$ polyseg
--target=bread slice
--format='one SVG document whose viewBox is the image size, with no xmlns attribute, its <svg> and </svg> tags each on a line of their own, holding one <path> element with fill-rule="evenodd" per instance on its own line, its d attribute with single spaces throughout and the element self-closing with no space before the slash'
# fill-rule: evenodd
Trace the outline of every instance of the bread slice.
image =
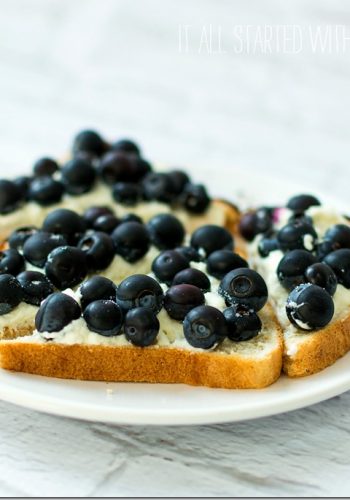
<svg viewBox="0 0 350 500">
<path fill-rule="evenodd" d="M 181 323 L 165 319 L 166 314 L 163 310 L 159 316 L 161 327 L 157 346 L 142 348 L 130 345 L 99 345 L 94 343 L 98 335 L 85 332 L 88 343 L 62 343 L 59 339 L 49 342 L 42 339 L 38 333 L 11 341 L 0 342 L 0 365 L 4 369 L 58 378 L 115 382 L 182 383 L 190 385 L 232 389 L 254 389 L 266 387 L 276 381 L 280 375 L 282 363 L 282 345 L 281 332 L 269 305 L 260 312 L 263 328 L 257 338 L 244 342 L 233 342 L 227 339 L 213 351 L 208 352 L 203 350 L 190 348 L 183 336 Z M 114 337 L 118 343 L 122 336 Z M 77 323 L 72 329 L 80 328 Z"/>
</svg>

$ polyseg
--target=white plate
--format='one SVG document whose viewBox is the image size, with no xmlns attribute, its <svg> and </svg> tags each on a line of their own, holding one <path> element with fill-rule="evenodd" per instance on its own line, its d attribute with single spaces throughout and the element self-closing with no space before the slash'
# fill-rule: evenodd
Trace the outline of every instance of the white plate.
<svg viewBox="0 0 350 500">
<path fill-rule="evenodd" d="M 270 387 L 262 390 L 225 390 L 191 387 L 180 385 L 127 384 L 92 382 L 68 381 L 8 372 L 0 370 L 0 398 L 19 405 L 45 412 L 88 420 L 120 424 L 163 425 L 205 424 L 250 419 L 293 410 L 322 401 L 350 389 L 350 353 L 319 374 L 295 380 L 282 377 Z M 233 199 L 235 194 L 239 193 L 240 200 L 245 198 L 246 186 L 250 187 L 250 199 L 260 203 L 267 202 L 263 186 L 269 186 L 270 204 L 284 202 L 288 196 L 303 191 L 312 191 L 309 187 L 286 184 L 277 179 L 241 171 L 230 168 L 222 171 L 212 181 L 212 191 Z M 342 204 L 321 195 L 323 200 L 341 208 Z M 203 178 L 211 179 L 210 172 L 202 169 Z"/>
</svg>

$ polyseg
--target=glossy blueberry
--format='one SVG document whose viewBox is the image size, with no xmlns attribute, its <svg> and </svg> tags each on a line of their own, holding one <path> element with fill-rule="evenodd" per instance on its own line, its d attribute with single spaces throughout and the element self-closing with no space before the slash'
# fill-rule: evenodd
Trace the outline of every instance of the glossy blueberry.
<svg viewBox="0 0 350 500">
<path fill-rule="evenodd" d="M 15 210 L 19 205 L 22 199 L 22 194 L 21 189 L 13 182 L 8 180 L 0 179 L 0 214 L 6 214 L 11 212 Z"/>
<path fill-rule="evenodd" d="M 240 256 L 230 250 L 217 250 L 209 255 L 207 262 L 207 272 L 211 275 L 220 280 L 229 272 L 237 268 L 248 267 L 248 262 Z"/>
<path fill-rule="evenodd" d="M 118 182 L 113 186 L 112 193 L 113 197 L 116 202 L 126 206 L 134 206 L 140 201 L 142 197 L 142 193 L 141 189 L 137 184 L 129 182 Z"/>
<path fill-rule="evenodd" d="M 242 216 L 239 225 L 239 230 L 241 235 L 248 241 L 252 241 L 258 234 L 262 234 L 267 232 L 271 229 L 273 221 L 272 217 L 272 213 L 270 209 L 266 207 L 262 207 L 257 210 L 253 212 L 248 212 Z"/>
<path fill-rule="evenodd" d="M 219 292 L 224 298 L 227 304 L 227 305 L 242 304 L 257 311 L 258 311 L 267 303 L 268 292 L 266 284 L 263 278 L 256 271 L 246 268 L 239 268 L 230 272 L 224 277 L 219 286 Z"/>
<path fill-rule="evenodd" d="M 335 274 L 331 267 L 324 263 L 315 263 L 307 268 L 305 272 L 305 277 L 307 282 L 317 285 L 326 290 L 329 294 L 333 296 L 336 290 L 338 282 Z"/>
<path fill-rule="evenodd" d="M 109 300 L 116 301 L 116 286 L 110 279 L 98 275 L 96 275 L 84 282 L 79 289 L 81 297 L 81 303 L 83 310 L 92 302 L 99 300 Z"/>
<path fill-rule="evenodd" d="M 334 313 L 334 303 L 329 293 L 324 289 L 316 285 L 310 284 L 302 284 L 295 288 L 288 297 L 286 307 L 286 312 L 289 319 L 298 329 L 308 331 L 324 327 L 332 320 Z"/>
<path fill-rule="evenodd" d="M 136 157 L 132 159 L 131 166 L 131 172 L 130 181 L 135 182 L 141 182 L 144 177 L 151 172 L 152 172 L 152 167 L 150 163 L 144 159 L 142 158 Z"/>
<path fill-rule="evenodd" d="M 282 286 L 287 290 L 291 290 L 298 285 L 305 282 L 305 272 L 308 267 L 316 263 L 317 260 L 315 256 L 306 250 L 292 250 L 284 255 L 277 268 L 277 276 Z"/>
<path fill-rule="evenodd" d="M 41 305 L 36 315 L 35 322 L 36 329 L 40 332 L 45 332 L 49 333 L 58 332 L 75 320 L 79 319 L 81 315 L 81 310 L 79 304 L 70 296 L 64 293 L 55 293 L 48 296 Z"/>
<path fill-rule="evenodd" d="M 293 221 L 295 222 L 289 223 L 282 228 L 280 230 L 277 234 L 277 238 L 279 243 L 280 249 L 285 252 L 296 249 L 303 249 L 311 252 L 315 249 L 316 245 L 317 238 L 317 234 L 313 226 L 307 223 L 298 221 Z"/>
<path fill-rule="evenodd" d="M 23 292 L 20 284 L 16 278 L 9 274 L 2 274 L 0 277 L 0 316 L 10 313 L 13 309 L 19 305 L 23 298 Z"/>
<path fill-rule="evenodd" d="M 194 308 L 204 304 L 205 300 L 203 291 L 199 288 L 193 285 L 187 284 L 181 284 L 170 287 L 167 291 L 164 298 L 164 307 L 171 318 L 179 321 L 183 320 L 190 310 L 194 309 Z"/>
<path fill-rule="evenodd" d="M 173 188 L 172 182 L 168 174 L 151 172 L 145 176 L 142 182 L 143 192 L 144 198 L 147 200 L 154 200 L 166 203 L 170 203 L 174 199 L 175 195 Z"/>
<path fill-rule="evenodd" d="M 292 197 L 288 202 L 286 207 L 290 209 L 291 210 L 297 212 L 303 212 L 307 210 L 309 208 L 313 206 L 320 206 L 321 204 L 319 200 L 314 196 L 309 194 L 303 194 Z"/>
<path fill-rule="evenodd" d="M 56 288 L 63 290 L 67 288 L 73 288 L 82 282 L 86 276 L 88 271 L 87 259 L 85 253 L 81 250 L 77 248 L 69 246 L 65 246 L 54 249 L 48 256 L 45 268 L 46 275 Z"/>
<path fill-rule="evenodd" d="M 72 195 L 80 195 L 89 191 L 90 191 L 95 181 L 96 176 L 96 172 L 94 168 L 91 163 L 81 158 L 74 158 L 64 165 L 61 170 L 61 178 L 67 192 Z"/>
<path fill-rule="evenodd" d="M 27 239 L 38 231 L 38 229 L 34 226 L 25 226 L 27 227 L 23 227 L 19 228 L 12 232 L 10 236 L 9 235 L 8 243 L 11 249 L 12 248 L 18 250 L 23 250 L 23 248 L 24 244 Z"/>
<path fill-rule="evenodd" d="M 48 256 L 53 249 L 66 245 L 67 243 L 64 237 L 60 235 L 56 235 L 40 231 L 35 233 L 26 240 L 23 247 L 23 254 L 26 260 L 35 266 L 40 268 L 44 267 Z"/>
<path fill-rule="evenodd" d="M 99 175 L 106 184 L 113 185 L 118 182 L 128 182 L 132 179 L 133 173 L 133 163 L 131 158 L 126 154 L 122 152 L 114 151 L 110 151 L 102 157 L 98 170 Z"/>
<path fill-rule="evenodd" d="M 203 305 L 193 309 L 188 313 L 183 322 L 184 336 L 189 344 L 196 348 L 206 349 L 210 349 L 215 346 L 225 338 L 227 334 L 227 327 L 225 318 L 222 312 L 211 306 Z"/>
<path fill-rule="evenodd" d="M 115 252 L 114 244 L 112 238 L 108 234 L 101 232 L 95 232 L 91 231 L 81 238 L 78 244 L 78 248 L 82 250 L 86 255 L 88 267 L 90 271 L 100 271 L 106 269 L 110 265 L 114 258 Z"/>
<path fill-rule="evenodd" d="M 109 337 L 118 335 L 120 333 L 123 323 L 123 314 L 121 308 L 114 301 L 108 300 L 98 300 L 91 303 L 84 309 L 83 316 L 89 330 L 98 334 Z"/>
<path fill-rule="evenodd" d="M 77 134 L 74 140 L 72 149 L 74 156 L 78 153 L 83 152 L 89 153 L 95 156 L 101 156 L 105 152 L 107 148 L 106 144 L 102 138 L 96 131 L 90 130 L 83 130 Z"/>
<path fill-rule="evenodd" d="M 199 253 L 208 256 L 215 251 L 224 249 L 233 250 L 234 245 L 234 241 L 232 236 L 230 232 L 226 229 L 220 226 L 216 225 L 203 225 L 193 232 L 191 239 L 191 246 L 200 252 Z"/>
<path fill-rule="evenodd" d="M 120 139 L 112 144 L 112 150 L 129 154 L 140 155 L 141 153 L 139 146 L 133 141 L 129 139 Z"/>
<path fill-rule="evenodd" d="M 139 216 L 133 213 L 129 213 L 124 215 L 120 218 L 120 223 L 129 222 L 137 222 L 142 224 L 143 222 L 142 218 Z"/>
<path fill-rule="evenodd" d="M 131 276 L 130 276 L 121 282 L 117 289 L 116 296 L 117 302 L 123 310 L 129 310 L 138 307 L 146 307 L 151 309 L 157 314 L 162 308 L 164 298 L 163 291 L 161 287 L 157 281 L 146 275 L 136 274 Z"/>
<path fill-rule="evenodd" d="M 297 223 L 305 223 L 311 225 L 313 225 L 313 218 L 307 215 L 303 212 L 295 212 L 289 217 L 288 222 Z"/>
<path fill-rule="evenodd" d="M 190 184 L 190 179 L 186 172 L 182 170 L 173 170 L 168 173 L 168 175 L 172 183 L 172 189 L 175 194 L 175 195 L 179 195 L 184 191 L 185 187 L 189 182 Z"/>
<path fill-rule="evenodd" d="M 128 262 L 135 262 L 142 258 L 148 251 L 150 246 L 150 242 L 148 233 L 146 227 L 142 224 L 135 222 L 122 223 L 113 231 L 112 236 L 116 254 L 120 255 Z"/>
<path fill-rule="evenodd" d="M 111 214 L 104 214 L 106 215 L 101 215 L 94 221 L 93 225 L 93 229 L 110 234 L 118 227 L 121 222 L 115 215 Z"/>
<path fill-rule="evenodd" d="M 56 203 L 60 202 L 64 193 L 64 187 L 62 183 L 53 179 L 52 177 L 48 176 L 43 176 L 34 179 L 30 185 L 28 196 L 30 200 L 34 201 L 43 206 L 47 206 Z"/>
<path fill-rule="evenodd" d="M 350 226 L 343 224 L 337 224 L 328 229 L 324 237 L 324 242 L 327 244 L 329 252 L 337 250 L 343 248 L 350 248 Z"/>
<path fill-rule="evenodd" d="M 259 243 L 258 248 L 259 255 L 263 258 L 268 257 L 270 254 L 272 252 L 279 249 L 279 244 L 277 239 L 272 237 L 270 238 L 262 238 Z"/>
<path fill-rule="evenodd" d="M 24 270 L 25 266 L 25 262 L 23 256 L 15 249 L 9 249 L 0 251 L 0 274 L 11 274 L 15 276 Z"/>
<path fill-rule="evenodd" d="M 134 345 L 141 347 L 146 347 L 152 345 L 156 340 L 160 327 L 159 321 L 155 313 L 151 309 L 143 307 L 138 307 L 127 312 L 124 325 L 124 332 L 127 339 L 130 342 Z"/>
<path fill-rule="evenodd" d="M 191 213 L 197 214 L 201 214 L 205 212 L 209 206 L 211 201 L 206 189 L 203 185 L 197 184 L 187 183 L 180 197 L 180 201 L 184 208 Z"/>
<path fill-rule="evenodd" d="M 33 169 L 33 173 L 35 177 L 46 176 L 51 176 L 56 173 L 59 169 L 59 167 L 56 161 L 52 159 L 47 157 L 42 157 L 44 158 L 39 158 L 34 164 Z"/>
<path fill-rule="evenodd" d="M 235 341 L 247 341 L 257 336 L 263 327 L 260 319 L 256 312 L 248 307 L 243 305 L 234 305 L 222 311 L 227 322 L 227 335 L 230 340 Z"/>
<path fill-rule="evenodd" d="M 23 301 L 29 304 L 40 306 L 41 302 L 54 292 L 53 286 L 46 276 L 43 273 L 35 271 L 25 271 L 16 276 L 22 288 L 23 292 Z"/>
<path fill-rule="evenodd" d="M 174 250 L 167 250 L 160 253 L 154 260 L 152 264 L 152 270 L 158 280 L 167 284 L 170 285 L 174 278 L 177 273 L 184 269 L 188 268 L 188 260 L 182 255 Z"/>
<path fill-rule="evenodd" d="M 42 230 L 45 232 L 63 236 L 69 245 L 75 245 L 79 241 L 86 228 L 85 220 L 77 213 L 71 210 L 62 208 L 50 212 L 45 219 L 42 226 Z"/>
<path fill-rule="evenodd" d="M 339 284 L 342 284 L 345 288 L 350 288 L 350 249 L 340 249 L 335 251 L 328 254 L 323 260 L 327 265 L 331 267 L 336 275 Z"/>
<path fill-rule="evenodd" d="M 151 218 L 147 225 L 151 241 L 156 247 L 162 250 L 174 248 L 181 245 L 185 236 L 185 230 L 181 221 L 171 214 L 160 214 Z"/>
<path fill-rule="evenodd" d="M 186 268 L 176 274 L 172 282 L 172 286 L 176 285 L 185 284 L 193 285 L 199 288 L 205 293 L 210 291 L 211 286 L 210 281 L 207 275 L 203 272 L 197 269 L 193 268 Z"/>
<path fill-rule="evenodd" d="M 113 210 L 107 206 L 91 206 L 84 212 L 83 217 L 83 218 L 88 228 L 93 228 L 94 226 L 95 221 L 101 216 L 108 215 L 112 215 L 113 217 L 114 213 Z"/>
<path fill-rule="evenodd" d="M 32 178 L 27 176 L 19 176 L 13 180 L 14 183 L 19 190 L 20 194 L 22 200 L 28 201 L 29 197 L 29 191 L 32 180 Z"/>
<path fill-rule="evenodd" d="M 188 260 L 188 263 L 193 262 L 200 262 L 202 259 L 200 255 L 197 250 L 190 246 L 183 246 L 179 247 L 176 247 L 175 250 L 182 255 Z"/>
</svg>

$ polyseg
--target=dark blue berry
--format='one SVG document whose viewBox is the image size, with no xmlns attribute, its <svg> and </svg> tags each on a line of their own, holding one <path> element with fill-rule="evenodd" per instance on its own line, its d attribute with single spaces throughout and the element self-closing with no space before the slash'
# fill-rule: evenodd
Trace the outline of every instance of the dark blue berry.
<svg viewBox="0 0 350 500">
<path fill-rule="evenodd" d="M 25 262 L 23 256 L 15 249 L 9 249 L 0 251 L 0 274 L 11 274 L 15 276 L 24 270 L 25 266 Z"/>
<path fill-rule="evenodd" d="M 252 241 L 258 234 L 262 234 L 268 232 L 272 227 L 273 222 L 272 213 L 270 209 L 266 207 L 262 207 L 258 209 L 258 210 L 244 214 L 241 218 L 239 225 L 239 230 L 241 235 L 248 241 Z"/>
<path fill-rule="evenodd" d="M 112 150 L 129 154 L 140 155 L 141 153 L 139 146 L 133 141 L 129 139 L 120 139 L 112 144 Z"/>
<path fill-rule="evenodd" d="M 114 215 L 114 212 L 107 206 L 92 206 L 87 209 L 84 213 L 83 218 L 88 228 L 93 228 L 96 221 L 100 216 L 109 215 Z"/>
<path fill-rule="evenodd" d="M 311 284 L 302 284 L 295 288 L 288 297 L 286 308 L 287 315 L 290 321 L 300 330 L 308 331 L 325 327 L 331 320 L 334 314 L 334 303 L 329 293 L 319 286 Z"/>
<path fill-rule="evenodd" d="M 80 318 L 81 314 L 81 310 L 79 304 L 71 297 L 64 293 L 54 293 L 47 297 L 41 305 L 36 315 L 35 322 L 36 329 L 40 332 L 44 332 L 51 333 L 60 331 L 72 322 Z"/>
<path fill-rule="evenodd" d="M 147 225 L 151 241 L 156 247 L 162 250 L 174 248 L 181 245 L 185 236 L 185 230 L 181 221 L 171 214 L 160 214 L 151 218 Z"/>
<path fill-rule="evenodd" d="M 92 302 L 99 300 L 109 300 L 116 301 L 116 286 L 112 281 L 105 277 L 96 275 L 84 282 L 79 289 L 81 297 L 81 303 L 83 310 Z"/>
<path fill-rule="evenodd" d="M 23 292 L 23 301 L 29 304 L 40 306 L 41 302 L 54 292 L 53 286 L 46 276 L 42 273 L 34 271 L 25 271 L 16 276 L 22 288 Z"/>
<path fill-rule="evenodd" d="M 35 177 L 47 176 L 51 176 L 56 173 L 59 169 L 59 167 L 56 161 L 52 159 L 47 157 L 45 157 L 38 159 L 34 164 L 33 169 L 33 173 Z"/>
<path fill-rule="evenodd" d="M 170 317 L 181 322 L 184 319 L 188 312 L 196 307 L 204 304 L 205 298 L 201 289 L 193 285 L 187 284 L 181 284 L 170 287 L 167 291 L 164 298 L 164 307 Z"/>
<path fill-rule="evenodd" d="M 188 183 L 185 187 L 180 197 L 180 201 L 184 208 L 188 211 L 195 214 L 201 214 L 205 212 L 209 206 L 211 201 L 206 189 L 203 185 L 199 185 Z"/>
<path fill-rule="evenodd" d="M 22 200 L 22 194 L 21 190 L 14 182 L 2 179 L 0 182 L 0 214 L 5 214 L 9 213 L 13 211 L 18 207 Z"/>
<path fill-rule="evenodd" d="M 234 241 L 231 233 L 226 229 L 220 226 L 216 225 L 204 225 L 199 228 L 192 234 L 191 241 L 191 246 L 206 256 L 208 256 L 215 251 L 224 249 L 233 250 L 234 245 Z"/>
<path fill-rule="evenodd" d="M 306 250 L 292 250 L 284 255 L 277 268 L 277 275 L 280 282 L 283 287 L 288 290 L 291 290 L 301 283 L 305 283 L 305 272 L 308 267 L 316 263 L 317 260 L 315 256 Z"/>
<path fill-rule="evenodd" d="M 183 246 L 179 247 L 176 247 L 175 250 L 182 255 L 188 260 L 188 263 L 193 262 L 200 262 L 202 259 L 200 255 L 197 250 L 190 246 Z"/>
<path fill-rule="evenodd" d="M 87 263 L 90 271 L 98 271 L 106 269 L 110 265 L 114 258 L 115 252 L 114 244 L 112 238 L 108 234 L 101 232 L 93 232 L 91 231 L 81 238 L 78 244 L 78 248 L 82 250 L 85 254 L 87 259 Z"/>
<path fill-rule="evenodd" d="M 81 216 L 72 210 L 62 208 L 53 211 L 48 214 L 43 223 L 42 228 L 43 231 L 49 233 L 63 236 L 69 245 L 75 245 L 79 241 L 86 228 L 85 222 Z"/>
<path fill-rule="evenodd" d="M 107 149 L 107 145 L 102 138 L 98 133 L 92 130 L 83 130 L 77 134 L 74 140 L 72 149 L 74 155 L 81 152 L 86 152 L 98 157 L 102 155 Z"/>
<path fill-rule="evenodd" d="M 110 234 L 117 228 L 121 222 L 115 215 L 111 214 L 104 214 L 106 215 L 101 215 L 94 221 L 93 225 L 93 229 Z"/>
<path fill-rule="evenodd" d="M 350 249 L 340 249 L 330 253 L 324 258 L 324 262 L 331 267 L 336 275 L 339 284 L 342 284 L 345 288 L 350 288 Z"/>
<path fill-rule="evenodd" d="M 83 316 L 89 330 L 107 337 L 118 335 L 121 331 L 123 320 L 123 314 L 121 308 L 114 301 L 108 300 L 98 300 L 91 303 L 84 309 Z"/>
<path fill-rule="evenodd" d="M 182 255 L 174 250 L 166 250 L 159 254 L 153 262 L 152 265 L 152 270 L 158 280 L 167 284 L 170 285 L 176 274 L 182 270 L 188 268 L 188 260 Z"/>
<path fill-rule="evenodd" d="M 15 178 L 13 182 L 19 190 L 20 191 L 21 199 L 27 201 L 29 200 L 29 191 L 32 180 L 32 178 L 30 177 L 25 176 L 21 176 L 16 178 Z"/>
<path fill-rule="evenodd" d="M 22 227 L 17 229 L 9 235 L 8 243 L 11 249 L 12 248 L 18 250 L 23 250 L 23 248 L 24 244 L 27 239 L 38 231 L 38 229 L 34 226 L 28 226 L 26 227 Z"/>
<path fill-rule="evenodd" d="M 131 165 L 131 170 L 130 181 L 135 182 L 141 182 L 144 177 L 151 172 L 152 172 L 152 167 L 150 163 L 142 158 L 136 157 L 137 158 L 133 158 Z"/>
<path fill-rule="evenodd" d="M 34 179 L 30 185 L 28 196 L 30 200 L 34 201 L 43 206 L 47 206 L 56 203 L 60 202 L 63 196 L 64 192 L 64 187 L 62 183 L 53 179 L 52 177 L 48 176 L 43 176 Z"/>
<path fill-rule="evenodd" d="M 151 309 L 157 314 L 162 308 L 164 296 L 162 289 L 158 282 L 149 276 L 137 274 L 127 278 L 121 282 L 117 289 L 116 298 L 117 302 L 123 310 L 129 310 L 138 307 L 146 307 Z"/>
<path fill-rule="evenodd" d="M 172 183 L 172 188 L 173 192 L 177 195 L 180 195 L 184 190 L 185 186 L 190 182 L 190 179 L 186 172 L 182 170 L 173 170 L 168 173 L 168 175 Z"/>
<path fill-rule="evenodd" d="M 210 281 L 207 275 L 203 272 L 197 269 L 193 268 L 187 268 L 177 273 L 174 278 L 172 282 L 172 286 L 177 285 L 184 284 L 188 284 L 193 285 L 201 289 L 205 293 L 210 291 L 211 286 Z"/>
<path fill-rule="evenodd" d="M 337 250 L 343 248 L 350 248 L 350 226 L 343 224 L 337 224 L 328 229 L 324 237 L 324 241 L 327 245 L 329 252 Z"/>
<path fill-rule="evenodd" d="M 159 321 L 155 313 L 150 308 L 139 307 L 129 311 L 125 316 L 124 331 L 127 340 L 136 346 L 143 347 L 149 346 L 155 343 L 160 327 Z"/>
<path fill-rule="evenodd" d="M 262 239 L 261 239 L 258 245 L 258 249 L 259 255 L 263 258 L 268 257 L 270 254 L 272 252 L 279 249 L 279 244 L 277 239 L 275 238 L 264 238 Z"/>
<path fill-rule="evenodd" d="M 326 290 L 329 294 L 333 296 L 336 290 L 338 282 L 335 274 L 331 267 L 324 263 L 315 263 L 308 267 L 305 272 L 305 277 L 307 282 L 317 285 Z"/>
<path fill-rule="evenodd" d="M 91 163 L 81 158 L 74 158 L 64 165 L 61 170 L 61 178 L 67 192 L 71 195 L 80 195 L 90 191 L 94 184 L 96 176 L 96 172 L 94 168 Z"/>
<path fill-rule="evenodd" d="M 110 151 L 102 157 L 98 170 L 99 175 L 106 184 L 113 185 L 118 182 L 127 182 L 131 180 L 133 174 L 133 170 L 132 159 L 126 154 L 122 152 L 114 151 Z"/>
<path fill-rule="evenodd" d="M 217 250 L 209 255 L 207 262 L 207 272 L 211 275 L 220 280 L 229 272 L 237 268 L 249 267 L 247 261 L 237 254 L 229 250 Z"/>
<path fill-rule="evenodd" d="M 202 305 L 193 309 L 188 313 L 183 322 L 184 336 L 189 344 L 196 348 L 209 349 L 215 346 L 225 338 L 227 334 L 227 327 L 225 318 L 222 312 L 211 306 Z"/>
<path fill-rule="evenodd" d="M 60 235 L 56 235 L 40 231 L 35 233 L 26 240 L 23 247 L 23 254 L 26 260 L 35 266 L 42 268 L 45 264 L 48 256 L 53 249 L 66 245 L 67 243 L 64 237 Z"/>
<path fill-rule="evenodd" d="M 23 292 L 20 284 L 16 278 L 11 275 L 7 274 L 2 274 L 0 277 L 0 315 L 4 315 L 9 313 L 15 308 L 19 305 L 23 298 Z"/>
<path fill-rule="evenodd" d="M 267 303 L 268 292 L 266 284 L 263 278 L 256 271 L 246 268 L 239 268 L 230 272 L 224 277 L 219 286 L 219 292 L 224 298 L 228 305 L 241 304 L 258 311 Z"/>
<path fill-rule="evenodd" d="M 235 341 L 247 341 L 257 336 L 263 327 L 260 319 L 256 312 L 248 307 L 243 305 L 233 305 L 223 311 L 227 325 L 227 335 L 230 340 Z"/>
<path fill-rule="evenodd" d="M 142 194 L 140 187 L 137 184 L 129 182 L 118 182 L 113 186 L 112 193 L 113 197 L 116 202 L 126 206 L 135 206 L 141 200 Z"/>
<path fill-rule="evenodd" d="M 285 226 L 278 232 L 277 237 L 279 244 L 281 250 L 285 252 L 296 249 L 303 249 L 308 251 L 312 251 L 316 248 L 317 234 L 313 226 L 307 223 L 298 221 L 293 221 L 295 222 L 289 223 Z"/>
<path fill-rule="evenodd" d="M 152 172 L 147 174 L 142 181 L 143 193 L 145 200 L 154 200 L 165 203 L 171 203 L 175 197 L 172 182 L 168 174 Z"/>
<path fill-rule="evenodd" d="M 51 252 L 48 256 L 45 268 L 46 275 L 56 288 L 63 290 L 67 288 L 72 288 L 81 283 L 86 276 L 88 271 L 87 260 L 84 252 L 78 248 L 67 246 L 57 248 Z"/>
<path fill-rule="evenodd" d="M 150 242 L 148 232 L 144 225 L 136 222 L 130 222 L 121 224 L 113 231 L 112 236 L 116 254 L 120 255 L 128 262 L 135 262 L 142 258 L 148 251 L 150 246 Z"/>
<path fill-rule="evenodd" d="M 297 212 L 303 212 L 313 206 L 320 206 L 321 204 L 319 200 L 314 196 L 309 194 L 303 194 L 292 197 L 288 202 L 286 207 L 290 209 Z"/>
<path fill-rule="evenodd" d="M 142 218 L 141 217 L 137 215 L 132 213 L 127 213 L 129 214 L 126 214 L 120 218 L 120 223 L 129 222 L 137 222 L 142 224 L 143 222 Z"/>
</svg>

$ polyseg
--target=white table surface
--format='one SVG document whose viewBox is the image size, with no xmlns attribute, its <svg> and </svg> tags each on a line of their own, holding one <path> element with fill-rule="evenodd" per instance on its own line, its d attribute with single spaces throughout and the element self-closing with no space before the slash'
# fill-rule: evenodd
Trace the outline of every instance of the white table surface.
<svg viewBox="0 0 350 500">
<path fill-rule="evenodd" d="M 350 41 L 345 42 L 345 50 L 310 50 L 306 32 L 320 27 L 345 25 L 350 34 L 350 3 L 346 0 L 236 0 L 144 0 L 1 0 L 0 31 L 0 172 L 3 176 L 26 170 L 42 154 L 58 155 L 65 150 L 75 132 L 84 127 L 96 127 L 109 137 L 130 136 L 140 141 L 147 157 L 176 165 L 194 165 L 200 179 L 202 164 L 207 168 L 239 166 L 311 185 L 316 192 L 325 190 L 339 197 L 349 197 L 350 142 L 349 137 Z M 250 422 L 202 427 L 154 428 L 103 425 L 53 417 L 0 402 L 0 496 L 135 496 L 139 495 L 218 496 L 230 495 L 303 496 L 350 495 L 350 394 L 345 394 L 329 401 L 292 413 Z M 235 27 L 249 25 L 254 29 L 265 26 L 299 26 L 303 31 L 303 49 L 293 54 L 259 51 L 238 53 L 233 34 Z M 221 54 L 217 50 L 217 37 L 213 41 L 210 54 L 201 38 L 204 29 L 209 33 L 210 23 L 215 37 L 221 26 L 222 36 Z M 190 25 L 188 52 L 179 50 L 178 26 Z M 261 187 L 268 197 L 268 185 Z"/>
</svg>

